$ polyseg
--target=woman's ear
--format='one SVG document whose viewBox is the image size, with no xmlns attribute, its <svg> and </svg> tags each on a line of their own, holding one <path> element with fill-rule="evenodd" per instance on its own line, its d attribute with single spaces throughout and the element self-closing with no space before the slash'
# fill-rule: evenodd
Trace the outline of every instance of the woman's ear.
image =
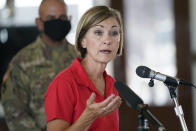
<svg viewBox="0 0 196 131">
<path fill-rule="evenodd" d="M 86 39 L 84 37 L 81 42 L 81 44 L 82 48 L 86 48 Z"/>
</svg>

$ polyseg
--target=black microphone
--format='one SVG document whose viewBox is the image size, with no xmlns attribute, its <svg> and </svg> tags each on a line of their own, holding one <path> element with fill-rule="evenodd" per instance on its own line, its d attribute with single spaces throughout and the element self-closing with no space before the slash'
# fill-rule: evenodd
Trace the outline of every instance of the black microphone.
<svg viewBox="0 0 196 131">
<path fill-rule="evenodd" d="M 120 96 L 125 100 L 127 104 L 135 110 L 143 113 L 143 114 L 154 126 L 158 128 L 159 131 L 165 131 L 165 128 L 161 122 L 148 110 L 146 105 L 144 103 L 142 99 L 137 95 L 126 85 L 121 82 L 117 81 L 114 84 L 115 87 L 119 93 Z"/>
<path fill-rule="evenodd" d="M 191 83 L 184 80 L 181 80 L 177 78 L 165 75 L 158 72 L 156 72 L 145 66 L 138 66 L 136 69 L 136 73 L 139 77 L 146 78 L 157 79 L 155 80 L 163 81 L 165 84 L 170 85 L 175 87 L 179 85 L 188 86 L 192 86 L 196 88 L 196 86 Z"/>
</svg>

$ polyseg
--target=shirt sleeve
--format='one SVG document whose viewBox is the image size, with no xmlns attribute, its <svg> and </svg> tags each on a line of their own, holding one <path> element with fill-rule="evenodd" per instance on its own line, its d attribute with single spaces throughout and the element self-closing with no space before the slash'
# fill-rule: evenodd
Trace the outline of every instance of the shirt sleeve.
<svg viewBox="0 0 196 131">
<path fill-rule="evenodd" d="M 66 121 L 70 123 L 72 122 L 73 115 L 75 102 L 74 99 L 74 95 L 72 87 L 70 82 L 66 82 L 68 81 L 61 77 L 57 77 L 50 85 L 45 95 L 45 107 L 46 119 L 47 123 L 52 120 L 57 119 L 61 119 Z"/>
</svg>

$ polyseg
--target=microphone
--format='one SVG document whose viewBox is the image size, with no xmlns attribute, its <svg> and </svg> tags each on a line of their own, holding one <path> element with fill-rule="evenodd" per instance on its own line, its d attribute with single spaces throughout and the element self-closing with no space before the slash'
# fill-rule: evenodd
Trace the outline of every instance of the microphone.
<svg viewBox="0 0 196 131">
<path fill-rule="evenodd" d="M 126 85 L 119 81 L 116 81 L 114 84 L 115 87 L 119 93 L 120 96 L 125 100 L 127 104 L 135 110 L 143 113 L 143 114 L 154 126 L 158 128 L 159 131 L 165 131 L 165 128 L 161 122 L 149 111 L 147 107 L 144 103 L 142 99 L 137 95 Z"/>
<path fill-rule="evenodd" d="M 139 77 L 146 78 L 157 79 L 155 80 L 163 81 L 165 84 L 170 85 L 175 87 L 179 85 L 188 86 L 192 86 L 196 88 L 196 86 L 191 83 L 184 80 L 181 80 L 177 78 L 165 75 L 158 72 L 156 72 L 145 66 L 138 66 L 136 69 L 136 73 Z"/>
</svg>

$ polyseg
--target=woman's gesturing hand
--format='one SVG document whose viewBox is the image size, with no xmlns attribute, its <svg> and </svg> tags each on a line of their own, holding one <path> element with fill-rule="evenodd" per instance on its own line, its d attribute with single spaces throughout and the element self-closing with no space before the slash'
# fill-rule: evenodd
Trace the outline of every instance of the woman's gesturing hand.
<svg viewBox="0 0 196 131">
<path fill-rule="evenodd" d="M 110 95 L 108 98 L 103 101 L 99 103 L 97 103 L 94 101 L 96 96 L 93 92 L 87 101 L 86 110 L 85 108 L 85 113 L 87 113 L 88 117 L 90 117 L 94 119 L 98 118 L 98 117 L 106 115 L 114 111 L 118 108 L 120 107 L 121 103 L 122 102 L 120 97 L 118 96 L 114 96 L 114 94 Z"/>
</svg>

